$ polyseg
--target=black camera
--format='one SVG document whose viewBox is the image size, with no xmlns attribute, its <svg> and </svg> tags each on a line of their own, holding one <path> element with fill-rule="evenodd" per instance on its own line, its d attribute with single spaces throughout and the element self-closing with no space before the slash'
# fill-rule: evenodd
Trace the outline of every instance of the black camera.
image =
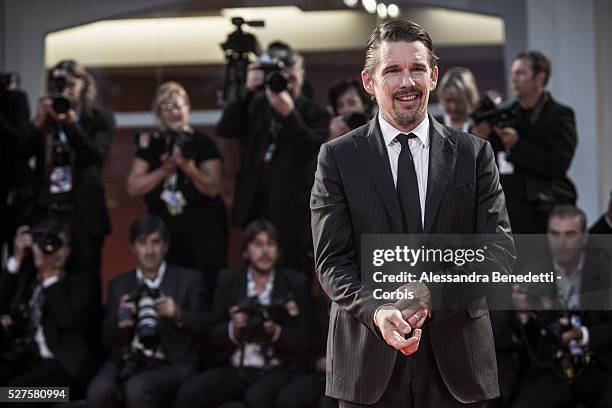
<svg viewBox="0 0 612 408">
<path fill-rule="evenodd" d="M 33 241 L 34 241 L 45 255 L 51 255 L 55 253 L 63 246 L 63 242 L 58 234 L 52 231 L 33 228 L 29 232 L 32 236 Z"/>
<path fill-rule="evenodd" d="M 479 102 L 475 110 L 470 115 L 476 124 L 486 121 L 492 126 L 502 128 L 509 127 L 516 128 L 518 113 L 519 115 L 519 106 L 515 103 L 508 105 L 496 104 L 489 96 L 485 95 Z"/>
<path fill-rule="evenodd" d="M 354 112 L 344 116 L 344 120 L 348 127 L 352 130 L 353 130 L 364 125 L 368 122 L 368 118 L 365 114 L 357 112 Z"/>
<path fill-rule="evenodd" d="M 258 62 L 260 68 L 264 73 L 264 85 L 270 88 L 270 90 L 276 93 L 279 93 L 287 89 L 288 82 L 282 70 L 288 65 L 284 59 L 270 53 L 266 52 L 259 57 Z"/>
<path fill-rule="evenodd" d="M 51 95 L 53 110 L 58 114 L 65 114 L 71 109 L 72 105 L 72 101 L 65 96 L 64 92 L 68 84 L 68 75 L 65 71 L 61 70 L 55 70 L 52 74 L 52 82 L 56 93 Z"/>
<path fill-rule="evenodd" d="M 243 312 L 247 314 L 248 318 L 246 327 L 243 330 L 241 338 L 246 342 L 251 343 L 266 343 L 269 337 L 265 331 L 264 324 L 267 321 L 277 322 L 286 316 L 295 316 L 300 313 L 292 296 L 288 295 L 287 297 L 275 300 L 269 305 L 263 305 L 259 300 L 257 296 L 246 298 L 242 300 L 238 303 L 238 312 Z"/>
<path fill-rule="evenodd" d="M 174 145 L 178 147 L 182 155 L 187 159 L 195 159 L 195 139 L 192 133 L 181 130 L 166 129 L 161 131 L 153 133 L 153 140 L 158 139 L 163 145 L 163 150 L 171 155 L 174 149 Z"/>
</svg>

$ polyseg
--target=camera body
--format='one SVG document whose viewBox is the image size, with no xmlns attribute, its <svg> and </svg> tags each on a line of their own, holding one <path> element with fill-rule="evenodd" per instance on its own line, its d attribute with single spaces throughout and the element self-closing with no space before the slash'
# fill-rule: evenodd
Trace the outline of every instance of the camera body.
<svg viewBox="0 0 612 408">
<path fill-rule="evenodd" d="M 248 317 L 247 322 L 247 326 L 243 329 L 242 338 L 246 343 L 263 343 L 267 342 L 269 337 L 264 328 L 264 322 L 271 321 L 275 322 L 279 321 L 287 315 L 292 316 L 288 311 L 290 303 L 294 303 L 291 296 L 275 300 L 269 305 L 263 305 L 259 300 L 257 296 L 253 296 L 241 300 L 238 304 L 238 312 L 246 313 Z"/>
<path fill-rule="evenodd" d="M 164 130 L 152 132 L 148 143 L 148 147 L 171 155 L 175 145 L 180 149 L 182 155 L 187 159 L 194 159 L 196 151 L 194 134 L 182 130 L 164 129 Z M 140 137 L 142 132 L 137 132 L 135 135 L 135 142 L 137 146 L 141 145 Z"/>
<path fill-rule="evenodd" d="M 153 350 L 159 345 L 159 316 L 155 308 L 155 300 L 160 297 L 160 293 L 159 289 L 153 289 L 143 284 L 129 294 L 128 301 L 136 304 L 136 311 L 134 314 L 129 308 L 120 308 L 118 316 L 119 320 L 135 320 L 135 334 L 139 336 L 140 341 L 146 349 Z"/>
<path fill-rule="evenodd" d="M 270 53 L 266 52 L 259 57 L 258 62 L 260 68 L 264 73 L 264 85 L 268 87 L 273 93 L 279 93 L 287 89 L 288 82 L 283 73 L 283 69 L 287 66 L 286 62 L 281 58 L 275 56 Z"/>
<path fill-rule="evenodd" d="M 55 253 L 63 246 L 63 242 L 57 233 L 51 231 L 45 230 L 39 230 L 35 228 L 28 231 L 32 236 L 33 240 L 38 246 L 45 255 L 51 255 Z"/>
<path fill-rule="evenodd" d="M 50 96 L 53 106 L 53 110 L 58 114 L 65 114 L 72 108 L 73 104 L 72 102 L 64 93 L 68 83 L 68 75 L 66 71 L 60 70 L 55 70 L 52 74 L 52 81 L 55 91 L 55 93 Z"/>
<path fill-rule="evenodd" d="M 519 106 L 515 103 L 506 106 L 496 105 L 489 96 L 485 95 L 480 101 L 475 110 L 470 115 L 476 124 L 486 121 L 493 127 L 497 127 L 501 128 L 510 127 L 514 128 L 517 124 Z"/>
<path fill-rule="evenodd" d="M 354 112 L 344 116 L 344 120 L 347 126 L 352 130 L 353 130 L 366 124 L 369 120 L 367 115 L 363 113 L 358 112 Z"/>
</svg>

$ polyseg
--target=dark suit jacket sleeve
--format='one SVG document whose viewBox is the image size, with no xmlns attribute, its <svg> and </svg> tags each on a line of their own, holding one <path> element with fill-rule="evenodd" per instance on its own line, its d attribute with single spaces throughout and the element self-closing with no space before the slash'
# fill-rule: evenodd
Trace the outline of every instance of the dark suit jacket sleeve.
<svg viewBox="0 0 612 408">
<path fill-rule="evenodd" d="M 214 295 L 212 317 L 212 325 L 210 331 L 210 339 L 213 345 L 218 349 L 229 349 L 235 346 L 230 339 L 228 333 L 228 324 L 230 320 L 228 309 L 232 306 L 229 297 L 232 292 L 231 285 L 231 276 L 233 275 L 231 270 L 225 270 L 220 273 L 217 282 L 217 286 Z"/>
<path fill-rule="evenodd" d="M 340 172 L 334 160 L 329 144 L 324 144 L 319 152 L 318 164 L 311 196 L 311 218 L 315 256 L 316 270 L 323 289 L 332 301 L 337 303 L 341 308 L 355 317 L 377 334 L 373 321 L 374 312 L 381 305 L 373 297 L 372 293 L 365 288 L 361 281 L 355 250 L 354 235 Z"/>
<path fill-rule="evenodd" d="M 280 352 L 291 353 L 306 353 L 310 346 L 312 334 L 311 325 L 312 320 L 313 306 L 305 278 L 299 282 L 293 289 L 294 299 L 298 306 L 300 312 L 297 316 L 288 318 L 286 324 L 281 323 L 281 333 L 274 345 L 275 349 Z"/>
<path fill-rule="evenodd" d="M 198 274 L 193 273 L 193 280 L 188 282 L 189 287 L 186 300 L 184 306 L 181 310 L 182 318 L 179 325 L 182 329 L 193 334 L 204 334 L 210 319 L 205 306 L 204 297 L 204 289 L 203 278 Z"/>
<path fill-rule="evenodd" d="M 249 115 L 248 111 L 250 102 L 253 99 L 254 93 L 250 91 L 245 91 L 244 95 L 240 98 L 234 101 L 227 103 L 222 112 L 222 116 L 216 128 L 216 133 L 223 138 L 239 138 L 242 140 L 246 139 L 249 132 L 249 123 L 248 119 Z"/>
<path fill-rule="evenodd" d="M 516 144 L 511 148 L 509 159 L 512 163 L 525 169 L 531 173 L 540 177 L 548 179 L 557 179 L 565 176 L 569 168 L 577 143 L 577 135 L 574 114 L 572 110 L 566 107 L 558 106 L 555 113 L 555 118 L 551 120 L 550 128 L 545 135 L 540 135 L 545 141 L 543 146 L 537 146 L 520 137 Z"/>
<path fill-rule="evenodd" d="M 612 229 L 608 223 L 605 218 L 605 215 L 602 215 L 595 224 L 590 227 L 589 232 L 589 233 L 594 234 L 612 234 Z"/>
<path fill-rule="evenodd" d="M 60 329 L 65 329 L 85 327 L 88 321 L 95 312 L 96 306 L 92 300 L 94 299 L 93 292 L 94 288 L 90 279 L 84 272 L 76 272 L 74 276 L 70 277 L 72 281 L 69 287 L 65 281 L 60 281 L 43 290 L 44 298 L 44 307 L 45 313 L 49 313 Z"/>
<path fill-rule="evenodd" d="M 92 127 L 91 134 L 87 133 L 83 126 L 77 123 L 67 126 L 65 131 L 70 143 L 71 147 L 75 150 L 77 163 L 83 165 L 102 164 L 106 157 L 114 138 L 115 128 L 115 121 L 112 113 L 96 110 L 96 115 L 91 119 L 95 121 Z"/>
<path fill-rule="evenodd" d="M 119 345 L 126 343 L 131 339 L 133 333 L 133 329 L 120 329 L 118 326 L 118 310 L 120 297 L 129 291 L 121 287 L 119 280 L 114 280 L 109 283 L 107 304 L 105 310 L 105 314 L 102 337 L 103 345 L 109 351 L 114 349 Z"/>
<path fill-rule="evenodd" d="M 281 137 L 286 138 L 296 155 L 302 162 L 311 161 L 328 135 L 329 116 L 325 110 L 317 106 L 314 102 L 307 100 L 302 100 L 288 116 L 282 119 L 283 128 Z"/>
<path fill-rule="evenodd" d="M 596 324 L 592 326 L 587 325 L 587 329 L 589 330 L 589 346 L 594 349 L 600 349 L 604 348 L 609 349 L 612 347 L 612 311 L 607 310 L 603 310 L 598 313 L 601 313 L 602 321 L 600 324 Z"/>
<path fill-rule="evenodd" d="M 0 112 L 0 135 L 8 140 L 1 140 L 3 148 L 5 143 L 9 142 L 11 146 L 19 146 L 27 138 L 27 134 L 29 130 L 29 119 L 30 113 L 29 106 L 26 94 L 20 91 L 10 91 L 1 97 L 6 97 L 9 101 L 10 107 L 9 105 L 10 111 L 6 117 Z"/>
</svg>

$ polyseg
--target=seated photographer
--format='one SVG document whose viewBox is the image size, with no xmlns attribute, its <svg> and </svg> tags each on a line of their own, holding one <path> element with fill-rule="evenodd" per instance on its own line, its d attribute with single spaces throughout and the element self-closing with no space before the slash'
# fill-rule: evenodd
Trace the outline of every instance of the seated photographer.
<svg viewBox="0 0 612 408">
<path fill-rule="evenodd" d="M 84 329 L 96 306 L 93 302 L 91 277 L 68 268 L 66 263 L 71 251 L 71 237 L 68 227 L 59 221 L 51 219 L 42 222 L 31 229 L 27 226 L 18 227 L 14 242 L 14 254 L 0 277 L 0 311 L 2 350 L 0 356 L 0 386 L 41 386 L 70 387 L 70 395 L 73 399 L 83 392 L 93 370 L 92 357 Z"/>
<path fill-rule="evenodd" d="M 101 252 L 105 235 L 111 230 L 101 175 L 103 165 L 113 140 L 115 128 L 113 115 L 94 106 L 96 91 L 94 79 L 81 64 L 73 60 L 64 60 L 55 65 L 49 72 L 50 95 L 39 98 L 36 114 L 29 139 L 24 144 L 19 160 L 31 164 L 29 178 L 20 191 L 15 206 L 21 210 L 17 217 L 20 224 L 31 224 L 50 217 L 59 219 L 69 224 L 73 238 L 73 250 L 69 264 L 74 264 L 78 270 L 91 274 L 100 293 L 100 276 Z"/>
<path fill-rule="evenodd" d="M 310 341 L 310 313 L 309 285 L 305 276 L 293 270 L 277 267 L 279 256 L 278 232 L 272 224 L 264 220 L 255 220 L 246 227 L 243 236 L 243 254 L 246 265 L 221 272 L 215 293 L 214 314 L 215 321 L 210 336 L 220 363 L 227 366 L 210 369 L 194 377 L 180 387 L 176 402 L 176 407 L 213 407 L 227 402 L 243 400 L 247 407 L 269 407 L 273 405 L 277 393 L 303 369 Z"/>
<path fill-rule="evenodd" d="M 571 205 L 561 205 L 554 208 L 549 217 L 547 237 L 552 258 L 542 260 L 529 267 L 529 271 L 554 271 L 559 278 L 550 292 L 536 291 L 532 288 L 514 295 L 522 326 L 521 331 L 528 353 L 530 364 L 512 406 L 516 408 L 531 407 L 573 408 L 579 402 L 589 407 L 612 407 L 612 358 L 612 313 L 610 309 L 610 279 L 611 263 L 608 255 L 594 245 L 587 244 L 586 217 L 582 211 Z"/>
<path fill-rule="evenodd" d="M 207 302 L 211 304 L 217 273 L 226 267 L 228 234 L 225 205 L 220 195 L 220 186 L 222 167 L 221 155 L 213 142 L 205 133 L 194 130 L 189 125 L 190 102 L 188 94 L 182 86 L 175 82 L 167 82 L 158 87 L 153 104 L 153 110 L 159 121 L 159 129 L 153 132 L 142 132 L 137 135 L 137 150 L 127 182 L 128 193 L 137 196 L 144 196 L 149 212 L 163 218 L 170 231 L 170 246 L 167 258 L 168 262 L 198 271 L 203 274 L 206 291 Z"/>
<path fill-rule="evenodd" d="M 119 407 L 123 401 L 127 407 L 163 407 L 168 406 L 180 384 L 195 371 L 198 358 L 196 337 L 206 332 L 207 318 L 204 305 L 204 290 L 201 274 L 195 271 L 168 264 L 165 259 L 169 244 L 169 232 L 162 219 L 154 215 L 146 215 L 133 223 L 130 229 L 130 241 L 137 264 L 135 269 L 118 276 L 109 283 L 107 308 L 104 325 L 103 342 L 111 353 L 109 360 L 105 363 L 90 384 L 87 393 L 87 398 L 91 407 Z"/>
<path fill-rule="evenodd" d="M 222 137 L 239 139 L 242 148 L 240 169 L 237 176 L 232 214 L 232 224 L 243 228 L 253 220 L 265 217 L 278 227 L 283 245 L 283 264 L 299 270 L 304 252 L 306 229 L 309 223 L 309 198 L 315 169 L 311 162 L 317 157 L 320 146 L 327 138 L 329 119 L 328 112 L 301 93 L 305 74 L 303 57 L 284 43 L 274 41 L 257 61 L 248 66 L 244 95 L 237 99 L 229 101 L 224 107 L 221 119 L 217 126 L 217 134 Z"/>
<path fill-rule="evenodd" d="M 332 85 L 328 92 L 330 106 L 332 107 L 335 116 L 331 120 L 329 126 L 329 140 L 334 139 L 354 129 L 367 123 L 372 116 L 373 102 L 369 95 L 365 91 L 361 82 L 356 79 L 345 79 Z"/>
</svg>

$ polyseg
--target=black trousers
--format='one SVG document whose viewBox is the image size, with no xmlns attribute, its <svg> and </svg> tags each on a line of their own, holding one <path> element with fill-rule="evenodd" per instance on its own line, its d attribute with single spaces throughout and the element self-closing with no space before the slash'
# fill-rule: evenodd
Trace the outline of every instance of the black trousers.
<svg viewBox="0 0 612 408">
<path fill-rule="evenodd" d="M 438 370 L 426 327 L 423 332 L 419 349 L 413 355 L 405 356 L 398 351 L 391 378 L 380 400 L 372 405 L 364 405 L 343 401 L 339 402 L 339 408 L 363 408 L 367 407 L 380 408 L 485 408 L 487 401 L 468 404 L 464 404 L 455 399 L 448 390 Z"/>
<path fill-rule="evenodd" d="M 120 368 L 117 362 L 106 362 L 91 382 L 87 391 L 87 399 L 90 407 L 110 408 L 115 407 L 121 407 L 123 402 L 127 408 L 162 407 L 169 407 L 180 384 L 187 378 L 188 371 L 183 368 L 169 365 L 147 370 L 128 378 L 124 383 L 120 384 L 116 378 Z"/>
<path fill-rule="evenodd" d="M 527 376 L 519 388 L 518 395 L 512 404 L 512 408 L 566 408 L 574 408 L 579 402 L 590 408 L 603 408 L 612 407 L 612 373 L 599 366 L 587 366 L 583 372 L 574 379 L 574 383 L 570 384 L 550 370 L 546 369 L 534 375 Z"/>
<path fill-rule="evenodd" d="M 290 382 L 294 376 L 289 370 L 282 368 L 274 368 L 266 370 L 247 368 L 243 370 L 231 367 L 221 367 L 208 370 L 192 378 L 180 387 L 175 402 L 175 408 L 204 407 L 215 407 L 229 402 L 242 400 L 247 408 L 268 408 L 274 405 L 275 399 L 280 390 Z"/>
<path fill-rule="evenodd" d="M 276 398 L 276 408 L 311 408 L 315 407 L 324 408 L 334 408 L 338 407 L 337 401 L 324 395 L 325 389 L 325 376 L 321 374 L 304 374 L 297 377 L 285 387 L 281 391 Z"/>
</svg>

